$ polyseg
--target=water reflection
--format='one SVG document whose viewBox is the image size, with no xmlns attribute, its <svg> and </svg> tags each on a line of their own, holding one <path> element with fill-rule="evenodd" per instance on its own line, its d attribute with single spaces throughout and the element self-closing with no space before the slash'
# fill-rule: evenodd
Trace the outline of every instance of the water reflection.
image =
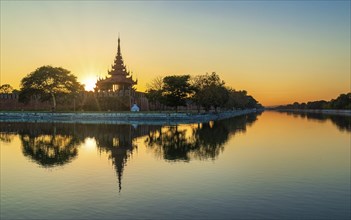
<svg viewBox="0 0 351 220">
<path fill-rule="evenodd" d="M 351 117 L 338 115 L 330 115 L 318 113 L 290 112 L 283 112 L 286 113 L 288 115 L 290 115 L 296 117 L 306 118 L 308 120 L 312 120 L 324 122 L 330 120 L 340 131 L 344 131 L 351 132 Z"/>
<path fill-rule="evenodd" d="M 128 160 L 133 153 L 133 152 L 137 147 L 135 140 L 136 138 L 147 135 L 149 131 L 151 131 L 158 128 L 158 126 L 140 125 L 141 126 L 123 125 L 98 125 L 79 125 L 85 127 L 85 136 L 90 135 L 95 137 L 96 143 L 99 150 L 107 153 L 115 169 L 118 180 L 118 184 L 119 192 L 122 188 L 122 180 L 123 172 Z"/>
<path fill-rule="evenodd" d="M 200 124 L 170 126 L 152 125 L 141 125 L 137 126 L 129 125 L 99 124 L 66 124 L 44 123 L 4 123 L 0 124 L 0 141 L 10 143 L 18 133 L 21 144 L 23 155 L 44 168 L 49 168 L 57 166 L 62 166 L 71 162 L 78 156 L 79 147 L 86 142 L 86 140 L 94 138 L 98 151 L 106 153 L 111 161 L 114 167 L 118 181 L 118 186 L 119 192 L 122 188 L 122 181 L 123 173 L 129 159 L 137 147 L 136 138 L 146 136 L 145 141 L 147 147 L 156 153 L 156 155 L 168 161 L 189 161 L 192 159 L 216 159 L 220 153 L 224 150 L 224 145 L 230 138 L 238 132 L 245 132 L 247 126 L 257 120 L 257 115 L 253 114 L 224 120 Z"/>
<path fill-rule="evenodd" d="M 224 145 L 232 135 L 234 135 L 238 132 L 245 132 L 248 125 L 250 125 L 257 120 L 257 114 L 252 114 L 224 120 L 222 120 L 188 126 L 178 125 L 160 128 L 154 131 L 151 131 L 145 141 L 146 145 L 155 152 L 157 156 L 169 161 L 189 161 L 192 159 L 216 159 L 220 153 L 224 150 Z"/>
<path fill-rule="evenodd" d="M 1 136 L 5 137 L 11 134 L 18 133 L 22 145 L 22 149 L 23 155 L 27 157 L 31 160 L 44 167 L 52 167 L 56 166 L 63 165 L 70 162 L 78 155 L 78 151 L 77 147 L 80 141 L 77 137 L 69 133 L 65 132 L 66 128 L 58 127 L 54 124 L 37 124 L 17 123 L 15 124 L 9 124 L 5 127 L 1 126 Z M 11 139 L 7 139 L 7 141 L 11 141 Z"/>
<path fill-rule="evenodd" d="M 15 136 L 15 134 L 11 133 L 0 133 L 0 142 L 9 143 L 11 143 L 13 140 Z"/>
</svg>

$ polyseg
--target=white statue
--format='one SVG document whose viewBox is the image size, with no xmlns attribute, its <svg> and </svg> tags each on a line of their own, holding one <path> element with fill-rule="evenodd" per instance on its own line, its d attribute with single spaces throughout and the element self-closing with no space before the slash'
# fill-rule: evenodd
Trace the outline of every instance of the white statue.
<svg viewBox="0 0 351 220">
<path fill-rule="evenodd" d="M 131 111 L 134 112 L 139 112 L 140 108 L 138 107 L 136 103 L 135 102 L 131 108 Z"/>
</svg>

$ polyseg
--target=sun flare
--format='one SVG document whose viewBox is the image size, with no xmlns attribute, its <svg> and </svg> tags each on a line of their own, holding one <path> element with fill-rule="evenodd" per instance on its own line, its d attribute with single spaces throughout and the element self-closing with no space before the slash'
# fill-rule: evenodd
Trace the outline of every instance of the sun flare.
<svg viewBox="0 0 351 220">
<path fill-rule="evenodd" d="M 87 79 L 83 80 L 84 87 L 86 91 L 93 91 L 95 87 L 96 79 L 93 77 L 88 77 L 90 78 L 85 78 Z"/>
</svg>

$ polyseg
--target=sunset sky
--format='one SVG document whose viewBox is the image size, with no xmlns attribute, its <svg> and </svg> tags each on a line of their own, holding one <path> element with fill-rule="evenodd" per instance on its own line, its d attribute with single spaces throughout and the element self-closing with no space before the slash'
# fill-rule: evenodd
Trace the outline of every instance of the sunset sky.
<svg viewBox="0 0 351 220">
<path fill-rule="evenodd" d="M 45 65 L 60 66 L 71 71 L 83 83 L 88 83 L 100 76 L 105 77 L 116 55 L 118 33 L 120 34 L 122 55 L 127 66 L 138 79 L 137 90 L 144 91 L 148 82 L 157 76 L 186 74 L 195 75 L 217 72 L 229 87 L 239 90 L 246 90 L 265 106 L 324 99 L 329 100 L 336 97 L 341 93 L 350 92 L 351 77 L 350 72 L 350 1 L 221 1 L 195 1 L 191 2 L 179 1 L 174 2 L 164 1 L 121 1 L 1 1 L 1 73 L 0 84 L 9 84 L 18 89 L 22 78 L 39 67 Z"/>
</svg>

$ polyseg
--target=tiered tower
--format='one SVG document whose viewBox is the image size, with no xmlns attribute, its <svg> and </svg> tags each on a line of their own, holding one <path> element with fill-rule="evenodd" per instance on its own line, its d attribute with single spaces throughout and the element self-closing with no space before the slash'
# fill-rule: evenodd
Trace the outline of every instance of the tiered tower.
<svg viewBox="0 0 351 220">
<path fill-rule="evenodd" d="M 96 84 L 96 91 L 122 91 L 131 90 L 133 86 L 137 84 L 137 80 L 133 80 L 131 75 L 130 77 L 130 72 L 127 70 L 122 57 L 120 46 L 120 39 L 118 36 L 118 43 L 117 54 L 114 61 L 113 65 L 111 66 L 111 70 L 108 71 L 108 74 L 111 76 L 104 79 L 99 79 Z"/>
</svg>

